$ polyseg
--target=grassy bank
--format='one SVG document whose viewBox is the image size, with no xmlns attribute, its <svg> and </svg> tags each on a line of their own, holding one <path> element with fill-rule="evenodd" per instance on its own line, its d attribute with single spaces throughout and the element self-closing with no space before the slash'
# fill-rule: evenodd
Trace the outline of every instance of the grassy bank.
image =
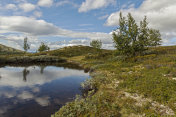
<svg viewBox="0 0 176 117">
<path fill-rule="evenodd" d="M 69 102 L 53 115 L 57 117 L 70 117 L 77 116 L 84 117 L 95 116 L 106 117 L 121 116 L 125 117 L 134 116 L 157 116 L 176 115 L 176 71 L 176 47 L 163 47 L 151 48 L 147 51 L 145 55 L 132 58 L 123 57 L 117 55 L 115 51 L 103 51 L 95 53 L 87 52 L 68 57 L 64 56 L 67 60 L 81 64 L 85 68 L 90 68 L 92 72 L 90 74 L 93 78 L 81 84 L 85 92 L 86 90 L 85 96 L 77 96 L 74 102 Z M 71 47 L 75 49 L 84 51 L 84 49 L 80 47 Z M 55 54 L 57 55 L 57 51 Z"/>
<path fill-rule="evenodd" d="M 9 56 L 1 56 L 0 59 L 0 63 L 3 64 L 32 64 L 36 63 L 37 65 L 37 63 L 52 62 L 57 62 L 55 63 L 60 62 L 66 62 L 66 60 L 59 57 L 53 56 L 47 56 L 43 55 L 37 56 L 21 55 L 22 56 L 16 55 L 11 56 L 13 55 Z"/>
<path fill-rule="evenodd" d="M 8 64 L 30 64 L 47 63 L 52 63 L 50 62 L 59 63 L 57 62 L 61 63 L 66 62 L 66 60 L 58 56 L 54 56 L 43 53 L 30 53 L 19 50 L 9 47 L 5 46 L 0 44 L 0 62 L 1 66 L 3 63 L 3 65 Z"/>
</svg>

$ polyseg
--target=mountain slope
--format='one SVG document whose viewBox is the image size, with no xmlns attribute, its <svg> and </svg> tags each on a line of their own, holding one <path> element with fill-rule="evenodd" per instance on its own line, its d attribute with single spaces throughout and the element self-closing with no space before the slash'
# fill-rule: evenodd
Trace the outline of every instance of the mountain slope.
<svg viewBox="0 0 176 117">
<path fill-rule="evenodd" d="M 19 53 L 23 52 L 23 51 L 9 47 L 8 47 L 4 45 L 0 44 L 0 54 L 5 53 Z"/>
</svg>

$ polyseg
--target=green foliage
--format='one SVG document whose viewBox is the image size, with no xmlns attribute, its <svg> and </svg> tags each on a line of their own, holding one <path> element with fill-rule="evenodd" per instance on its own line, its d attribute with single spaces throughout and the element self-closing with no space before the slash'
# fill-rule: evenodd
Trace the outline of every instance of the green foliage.
<svg viewBox="0 0 176 117">
<path fill-rule="evenodd" d="M 159 68 L 155 70 L 145 70 L 141 73 L 137 74 L 133 74 L 129 75 L 127 79 L 125 79 L 121 86 L 130 89 L 131 92 L 135 92 L 137 91 L 141 93 L 147 97 L 152 97 L 157 101 L 161 103 L 166 103 L 174 97 L 176 96 L 176 82 L 174 82 L 168 79 L 163 76 L 162 77 L 161 71 L 163 74 L 167 73 L 167 69 L 163 68 Z"/>
<path fill-rule="evenodd" d="M 115 49 L 116 47 L 120 54 L 130 56 L 134 56 L 142 54 L 144 51 L 148 49 L 148 47 L 160 45 L 161 41 L 161 36 L 159 30 L 151 29 L 148 28 L 147 18 L 146 17 L 140 22 L 140 26 L 139 27 L 130 13 L 129 13 L 127 17 L 128 17 L 127 21 L 126 18 L 122 16 L 122 13 L 120 13 L 119 26 L 119 27 L 113 34 L 113 38 L 115 45 Z"/>
<path fill-rule="evenodd" d="M 100 93 L 99 93 L 91 97 L 89 95 L 89 97 L 85 99 L 79 96 L 78 95 L 74 102 L 68 103 L 59 110 L 61 111 L 59 111 L 52 116 L 59 117 L 97 117 L 117 117 L 121 115 L 119 112 L 119 107 L 117 103 L 115 102 L 113 102 L 113 98 L 110 97 L 112 96 L 108 94 L 110 93 L 104 92 Z M 108 101 L 112 101 L 112 104 L 108 104 Z M 90 94 L 91 96 L 91 92 L 89 92 Z"/>
<path fill-rule="evenodd" d="M 150 38 L 149 42 L 149 46 L 154 46 L 161 45 L 161 35 L 159 31 L 160 30 L 150 29 L 149 32 L 149 38 Z"/>
<path fill-rule="evenodd" d="M 27 42 L 28 38 L 26 38 L 28 37 L 24 38 L 24 42 L 23 49 L 27 52 L 28 49 L 30 49 L 30 47 L 28 43 Z"/>
<path fill-rule="evenodd" d="M 51 49 L 50 48 L 42 42 L 38 49 L 39 52 L 47 51 Z"/>
<path fill-rule="evenodd" d="M 94 40 L 90 42 L 90 46 L 97 49 L 101 49 L 102 45 L 102 44 L 101 40 Z"/>
<path fill-rule="evenodd" d="M 92 53 L 88 55 L 84 53 L 80 56 L 84 55 L 86 57 L 83 59 L 78 61 L 78 63 L 82 63 L 83 67 L 88 67 L 92 69 L 91 76 L 92 78 L 83 83 L 81 87 L 85 88 L 89 95 L 84 95 L 83 94 L 84 98 L 78 98 L 72 102 L 67 104 L 60 109 L 55 115 L 57 117 L 68 116 L 78 116 L 82 117 L 91 116 L 127 116 L 166 116 L 170 114 L 169 111 L 167 114 L 167 109 L 172 109 L 176 114 L 176 81 L 172 79 L 176 77 L 176 64 L 176 46 L 170 47 L 160 47 L 148 48 L 146 55 L 142 56 L 137 56 L 130 58 L 126 58 L 127 61 L 123 61 L 123 56 L 113 56 L 113 51 L 109 51 L 108 55 L 105 54 L 105 57 L 98 56 Z M 127 92 L 135 98 L 131 98 L 131 96 L 125 96 L 124 92 Z M 154 104 L 158 103 L 158 105 Z"/>
</svg>

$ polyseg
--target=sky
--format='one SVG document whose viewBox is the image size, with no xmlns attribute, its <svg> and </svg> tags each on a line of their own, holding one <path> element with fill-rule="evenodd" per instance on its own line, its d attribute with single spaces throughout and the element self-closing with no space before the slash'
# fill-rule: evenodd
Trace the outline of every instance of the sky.
<svg viewBox="0 0 176 117">
<path fill-rule="evenodd" d="M 0 43 L 14 48 L 23 50 L 23 41 L 25 37 L 28 37 L 28 42 L 31 48 L 30 51 L 36 51 L 42 41 L 52 49 L 56 49 L 61 48 L 66 46 L 79 45 L 89 45 L 90 41 L 97 39 L 103 41 L 103 48 L 108 49 L 113 49 L 112 31 L 116 29 L 119 23 L 119 16 L 120 10 L 125 16 L 130 12 L 135 19 L 138 24 L 146 15 L 149 23 L 149 27 L 160 30 L 162 37 L 162 45 L 176 45 L 176 0 L 0 0 Z"/>
</svg>

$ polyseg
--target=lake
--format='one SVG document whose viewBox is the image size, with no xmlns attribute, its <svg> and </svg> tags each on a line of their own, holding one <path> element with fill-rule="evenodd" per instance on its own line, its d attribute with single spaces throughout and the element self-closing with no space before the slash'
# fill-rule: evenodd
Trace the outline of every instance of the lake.
<svg viewBox="0 0 176 117">
<path fill-rule="evenodd" d="M 51 117 L 49 116 L 60 109 L 65 103 L 73 100 L 77 94 L 81 94 L 80 87 L 80 83 L 85 81 L 88 77 L 89 79 L 89 74 L 84 72 L 84 70 L 79 70 L 53 66 L 38 66 L 32 65 L 34 66 L 22 67 L 13 67 L 9 66 L 3 67 L 0 68 L 0 117 Z"/>
</svg>

